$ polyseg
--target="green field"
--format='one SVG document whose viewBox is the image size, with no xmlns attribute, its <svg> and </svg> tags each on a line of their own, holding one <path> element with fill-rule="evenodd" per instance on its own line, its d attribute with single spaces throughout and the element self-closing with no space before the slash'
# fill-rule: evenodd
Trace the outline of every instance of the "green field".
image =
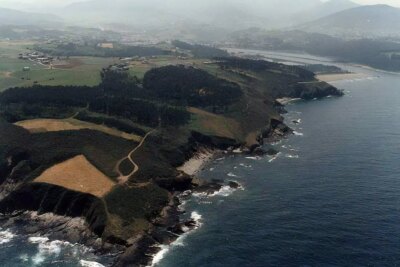
<svg viewBox="0 0 400 267">
<path fill-rule="evenodd" d="M 19 53 L 29 52 L 34 46 L 34 42 L 0 42 L 0 91 L 13 87 L 31 86 L 35 84 L 48 85 L 81 85 L 94 86 L 100 83 L 100 72 L 102 68 L 120 62 L 117 58 L 91 57 L 72 57 L 64 61 L 64 64 L 59 66 L 55 65 L 51 70 L 49 66 L 44 66 L 38 63 L 25 60 L 18 59 Z M 205 59 L 193 59 L 185 60 L 179 59 L 173 56 L 159 56 L 149 59 L 145 62 L 139 61 L 134 61 L 130 63 L 130 67 L 129 74 L 142 79 L 147 71 L 155 67 L 162 67 L 162 66 L 183 64 L 201 68 L 206 70 L 212 74 L 218 74 L 218 67 L 215 65 L 208 65 L 204 64 Z M 23 67 L 30 67 L 30 71 L 23 71 Z"/>
<path fill-rule="evenodd" d="M 100 80 L 100 72 L 102 68 L 119 61 L 117 59 L 111 58 L 79 57 L 75 58 L 70 58 L 69 61 L 75 62 L 69 66 L 62 66 L 51 69 L 47 66 L 43 66 L 37 63 L 25 60 L 18 59 L 18 54 L 30 51 L 26 49 L 33 45 L 30 43 L 18 43 L 0 42 L 0 92 L 10 87 L 25 86 L 32 86 L 36 82 L 42 85 L 82 85 L 93 86 L 99 84 Z M 31 71 L 23 71 L 23 67 L 30 67 Z M 79 61 L 79 65 L 75 63 Z"/>
</svg>

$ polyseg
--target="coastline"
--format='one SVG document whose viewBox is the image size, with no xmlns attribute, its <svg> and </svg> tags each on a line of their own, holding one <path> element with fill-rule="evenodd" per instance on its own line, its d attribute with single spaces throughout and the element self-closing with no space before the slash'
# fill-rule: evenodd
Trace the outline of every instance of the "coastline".
<svg viewBox="0 0 400 267">
<path fill-rule="evenodd" d="M 177 168 L 178 171 L 182 171 L 188 175 L 192 176 L 196 174 L 202 170 L 204 166 L 205 165 L 214 157 L 217 152 L 217 150 L 210 149 L 205 147 L 201 148 L 200 148 L 198 152 L 197 152 L 188 160 L 181 166 Z"/>
<path fill-rule="evenodd" d="M 326 82 L 332 82 L 345 80 L 358 79 L 364 78 L 368 77 L 368 75 L 363 73 L 343 73 L 339 74 L 333 73 L 335 74 L 322 74 L 316 75 L 316 79 Z"/>
<path fill-rule="evenodd" d="M 243 189 L 242 185 L 235 181 L 231 180 L 206 181 L 195 176 L 220 152 L 226 154 L 236 155 L 248 153 L 251 155 L 256 155 L 260 156 L 269 155 L 268 151 L 264 151 L 263 145 L 271 144 L 288 137 L 288 135 L 297 134 L 285 124 L 284 118 L 281 122 L 271 127 L 267 135 L 263 135 L 263 137 L 256 149 L 251 150 L 239 149 L 216 150 L 205 147 L 198 149 L 198 152 L 194 153 L 190 159 L 186 161 L 183 165 L 176 169 L 193 177 L 192 184 L 195 185 L 194 190 L 188 190 L 184 192 L 176 192 L 175 198 L 175 202 L 176 214 L 179 222 L 172 228 L 168 226 L 168 232 L 174 234 L 173 239 L 169 238 L 167 242 L 160 242 L 151 247 L 156 249 L 152 254 L 147 267 L 155 267 L 162 259 L 169 250 L 173 246 L 180 242 L 181 238 L 197 229 L 201 226 L 201 215 L 191 210 L 191 215 L 189 220 L 181 220 L 186 211 L 183 207 L 188 199 L 195 197 L 211 197 L 219 195 L 226 196 L 239 189 Z M 277 109 L 281 114 L 285 112 L 284 106 L 296 101 L 303 100 L 299 98 L 282 97 L 274 100 L 283 107 Z M 231 192 L 228 194 L 219 194 L 226 190 Z M 263 153 L 257 155 L 257 149 Z M 279 154 L 279 151 L 274 151 L 274 154 Z M 328 97 L 331 95 L 327 95 L 323 97 Z"/>
</svg>

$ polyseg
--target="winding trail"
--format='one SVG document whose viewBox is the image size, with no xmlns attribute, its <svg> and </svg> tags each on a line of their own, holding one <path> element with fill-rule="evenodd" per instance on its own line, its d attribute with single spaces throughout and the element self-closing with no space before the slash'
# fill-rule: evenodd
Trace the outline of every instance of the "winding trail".
<svg viewBox="0 0 400 267">
<path fill-rule="evenodd" d="M 140 148 L 142 147 L 148 136 L 149 136 L 157 130 L 155 129 L 146 134 L 142 139 L 140 143 L 128 154 L 128 156 L 118 161 L 115 169 L 119 176 L 117 179 L 120 185 L 121 184 L 125 184 L 131 176 L 138 172 L 140 168 L 139 167 L 133 160 L 132 157 L 135 152 Z M 128 175 L 124 175 L 121 171 L 120 166 L 124 160 L 126 160 L 127 158 L 134 167 L 134 169 Z"/>
</svg>

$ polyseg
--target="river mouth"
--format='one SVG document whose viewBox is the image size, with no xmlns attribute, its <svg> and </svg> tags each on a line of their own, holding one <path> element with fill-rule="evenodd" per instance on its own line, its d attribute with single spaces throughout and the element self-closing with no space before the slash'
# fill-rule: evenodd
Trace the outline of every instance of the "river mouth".
<svg viewBox="0 0 400 267">
<path fill-rule="evenodd" d="M 400 76 L 330 61 L 349 70 L 365 73 L 366 77 L 331 82 L 336 86 L 346 91 L 346 96 L 305 102 L 301 101 L 287 105 L 286 123 L 295 130 L 295 134 L 272 145 L 281 153 L 273 157 L 225 156 L 210 163 L 200 176 L 206 179 L 234 179 L 242 185 L 245 190 L 236 190 L 230 194 L 199 198 L 194 197 L 185 204 L 189 215 L 193 210 L 203 218 L 201 227 L 184 238 L 179 246 L 172 246 L 155 267 L 190 266 L 364 266 L 368 265 L 393 266 L 399 261 L 400 235 L 398 205 L 400 201 L 400 182 L 398 178 L 398 165 L 400 141 L 400 90 Z"/>
</svg>

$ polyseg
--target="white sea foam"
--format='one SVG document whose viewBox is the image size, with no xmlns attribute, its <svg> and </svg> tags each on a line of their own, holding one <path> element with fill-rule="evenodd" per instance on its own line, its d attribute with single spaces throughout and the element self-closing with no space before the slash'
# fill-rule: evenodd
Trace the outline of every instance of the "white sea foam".
<svg viewBox="0 0 400 267">
<path fill-rule="evenodd" d="M 297 136 L 302 136 L 305 134 L 295 131 L 292 133 Z"/>
<path fill-rule="evenodd" d="M 257 156 L 253 157 L 246 157 L 246 159 L 255 160 L 261 160 L 261 157 Z"/>
<path fill-rule="evenodd" d="M 39 249 L 39 253 L 50 255 L 59 255 L 61 251 L 62 247 L 67 246 L 70 244 L 67 242 L 56 240 L 54 241 L 44 243 L 40 243 L 38 247 Z"/>
<path fill-rule="evenodd" d="M 3 230 L 5 231 L 0 231 L 0 245 L 3 244 L 9 243 L 15 236 L 10 230 Z"/>
<path fill-rule="evenodd" d="M 31 243 L 36 244 L 45 243 L 49 241 L 50 240 L 46 237 L 29 237 L 28 240 Z"/>
<path fill-rule="evenodd" d="M 299 155 L 292 155 L 288 154 L 287 153 L 286 158 L 299 158 Z"/>
<path fill-rule="evenodd" d="M 230 196 L 233 192 L 234 194 L 235 189 L 230 187 L 231 186 L 222 186 L 220 190 L 208 196 L 211 196 L 209 197 L 220 196 L 225 197 Z"/>
<path fill-rule="evenodd" d="M 152 260 L 151 267 L 157 266 L 158 263 L 162 260 L 169 250 L 171 245 L 170 246 L 166 245 L 161 245 L 159 246 L 160 250 L 159 252 L 155 254 Z"/>
<path fill-rule="evenodd" d="M 235 182 L 239 184 L 239 187 L 237 188 L 232 188 L 231 186 L 227 185 L 222 186 L 219 190 L 211 194 L 209 194 L 205 192 L 197 193 L 193 193 L 192 196 L 198 198 L 202 199 L 207 198 L 220 196 L 218 197 L 227 197 L 231 195 L 236 191 L 239 189 L 242 190 L 244 190 L 243 186 L 237 182 Z M 205 201 L 204 202 L 200 202 L 198 203 L 205 204 L 211 204 L 211 202 Z"/>
<path fill-rule="evenodd" d="M 270 163 L 276 160 L 281 154 L 281 152 L 278 153 L 270 159 L 269 160 L 268 162 Z"/>
<path fill-rule="evenodd" d="M 183 246 L 184 246 L 184 240 L 189 234 L 193 232 L 193 230 L 189 231 L 182 235 L 175 241 L 171 244 L 169 245 L 157 245 L 160 249 L 160 251 L 154 255 L 150 267 L 156 267 L 170 250 L 172 247 Z M 191 214 L 191 219 L 195 221 L 196 223 L 196 227 L 195 225 L 194 230 L 198 229 L 202 225 L 201 220 L 202 222 L 202 215 L 195 211 L 194 210 Z"/>
<path fill-rule="evenodd" d="M 241 166 L 245 168 L 252 168 L 252 165 L 244 164 L 245 163 L 240 163 L 240 167 Z"/>
<path fill-rule="evenodd" d="M 83 267 L 105 267 L 105 266 L 97 262 L 91 261 L 80 260 L 80 265 Z"/>
<path fill-rule="evenodd" d="M 227 176 L 232 177 L 239 177 L 237 175 L 231 172 L 230 171 L 227 175 Z"/>
<path fill-rule="evenodd" d="M 32 257 L 32 261 L 35 266 L 40 265 L 41 265 L 46 259 L 45 255 L 38 253 L 36 255 Z"/>
<path fill-rule="evenodd" d="M 23 254 L 19 256 L 19 258 L 22 262 L 26 262 L 29 261 L 29 257 L 28 254 Z"/>
<path fill-rule="evenodd" d="M 68 242 L 64 241 L 60 241 L 58 240 L 51 241 L 46 237 L 30 237 L 29 236 L 28 241 L 33 244 L 38 244 L 38 250 L 37 254 L 32 257 L 32 261 L 35 266 L 37 265 L 41 265 L 45 261 L 47 257 L 52 256 L 59 256 L 63 248 L 67 247 L 68 246 L 72 246 L 72 244 Z"/>
</svg>

